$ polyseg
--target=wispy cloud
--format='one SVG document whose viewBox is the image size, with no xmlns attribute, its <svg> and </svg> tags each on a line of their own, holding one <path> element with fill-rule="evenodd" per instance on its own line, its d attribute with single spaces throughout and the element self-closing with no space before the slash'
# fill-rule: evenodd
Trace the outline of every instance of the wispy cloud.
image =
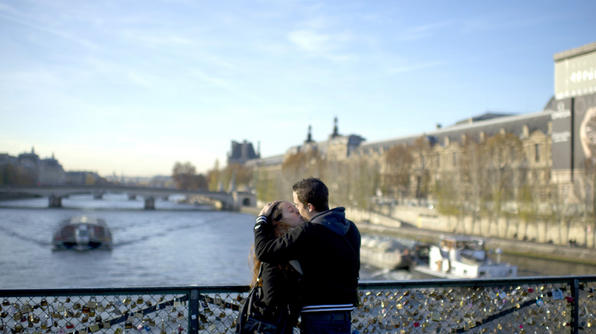
<svg viewBox="0 0 596 334">
<path fill-rule="evenodd" d="M 316 30 L 308 29 L 303 29 L 292 31 L 288 34 L 288 40 L 300 50 L 314 56 L 316 56 L 337 62 L 343 62 L 355 59 L 355 56 L 349 53 L 344 51 L 347 47 L 349 43 L 353 40 L 352 36 L 346 33 L 337 34 L 325 33 Z"/>
<path fill-rule="evenodd" d="M 52 27 L 48 24 L 43 23 L 9 6 L 0 4 L 0 19 L 6 20 L 26 27 L 52 35 L 77 44 L 86 48 L 93 49 L 98 49 L 99 45 L 89 40 L 63 30 Z"/>
<path fill-rule="evenodd" d="M 0 3 L 0 12 L 2 12 L 15 13 L 15 9 L 12 7 L 6 4 L 2 3 Z"/>
<path fill-rule="evenodd" d="M 4 71 L 0 77 L 0 85 L 6 84 L 6 87 L 20 87 L 24 88 L 37 87 L 44 87 L 44 89 L 48 87 L 62 87 L 65 82 L 62 76 L 48 69 L 41 69 L 31 69 L 19 71 Z"/>
<path fill-rule="evenodd" d="M 425 62 L 409 64 L 401 66 L 391 67 L 388 69 L 389 74 L 393 75 L 408 72 L 416 71 L 430 68 L 438 66 L 443 65 L 446 63 L 442 61 L 432 61 L 430 62 Z"/>
<path fill-rule="evenodd" d="M 463 20 L 461 23 L 461 30 L 465 33 L 474 33 L 490 31 L 507 30 L 518 30 L 518 29 L 547 24 L 551 24 L 552 22 L 556 21 L 558 17 L 550 16 L 541 16 L 539 17 L 527 17 L 516 19 L 503 20 L 502 18 L 482 17 L 476 17 L 471 19 Z"/>
<path fill-rule="evenodd" d="M 324 52 L 330 50 L 330 45 L 329 45 L 331 37 L 328 35 L 320 33 L 314 31 L 304 30 L 297 30 L 289 33 L 288 38 L 292 43 L 301 49 L 305 51 L 312 52 Z"/>
<path fill-rule="evenodd" d="M 232 89 L 232 85 L 227 81 L 224 79 L 208 74 L 202 70 L 197 68 L 194 68 L 189 71 L 190 75 L 197 78 L 206 83 L 212 86 L 213 86 L 230 90 Z"/>
<path fill-rule="evenodd" d="M 154 86 L 154 82 L 156 82 L 159 80 L 157 78 L 151 75 L 146 74 L 137 72 L 135 71 L 130 71 L 127 73 L 127 77 L 129 81 L 138 86 L 145 88 L 153 88 Z"/>
<path fill-rule="evenodd" d="M 431 37 L 438 32 L 453 24 L 453 21 L 449 20 L 445 21 L 431 23 L 420 25 L 415 26 L 407 28 L 398 34 L 398 39 L 404 41 L 410 41 L 422 39 Z"/>
<path fill-rule="evenodd" d="M 151 33 L 127 30 L 127 31 L 122 32 L 122 36 L 126 39 L 130 41 L 144 46 L 153 48 L 157 47 L 172 46 L 190 46 L 196 43 L 192 39 L 178 34 Z"/>
</svg>

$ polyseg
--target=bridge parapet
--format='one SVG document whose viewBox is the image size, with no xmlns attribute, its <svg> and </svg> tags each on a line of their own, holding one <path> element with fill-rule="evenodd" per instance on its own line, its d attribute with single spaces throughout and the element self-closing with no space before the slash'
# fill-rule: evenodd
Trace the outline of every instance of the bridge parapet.
<svg viewBox="0 0 596 334">
<path fill-rule="evenodd" d="M 204 190 L 193 191 L 165 188 L 138 187 L 114 185 L 102 185 L 100 186 L 93 185 L 89 186 L 50 186 L 28 187 L 0 187 L 0 192 L 33 194 L 49 198 L 49 207 L 61 207 L 61 199 L 70 195 L 79 194 L 93 194 L 96 199 L 99 194 L 112 193 L 128 193 L 129 199 L 136 199 L 137 195 L 145 198 L 146 203 L 145 207 L 151 207 L 155 208 L 155 198 L 165 197 L 176 194 L 188 195 L 199 195 L 220 202 L 223 210 L 237 210 L 243 205 L 255 205 L 254 194 L 242 192 L 235 193 L 202 191 Z M 153 205 L 147 204 L 148 198 L 153 198 Z M 55 198 L 53 203 L 50 198 Z M 57 198 L 60 198 L 59 206 Z"/>
<path fill-rule="evenodd" d="M 53 194 L 49 196 L 49 208 L 61 208 L 62 206 L 62 198 L 61 196 L 53 195 Z"/>
<path fill-rule="evenodd" d="M 144 209 L 147 210 L 155 210 L 155 198 L 151 196 L 149 196 L 144 198 Z"/>
<path fill-rule="evenodd" d="M 532 277 L 513 279 L 429 280 L 359 283 L 360 304 L 353 312 L 352 328 L 362 333 L 494 333 L 593 332 L 595 324 L 596 300 L 594 292 L 596 288 L 596 275 L 590 276 Z M 239 309 L 247 296 L 248 286 L 192 286 L 188 287 L 84 289 L 20 290 L 0 290 L 3 312 L 0 330 L 19 333 L 24 331 L 77 332 L 120 332 L 125 329 L 171 332 L 233 333 Z"/>
</svg>

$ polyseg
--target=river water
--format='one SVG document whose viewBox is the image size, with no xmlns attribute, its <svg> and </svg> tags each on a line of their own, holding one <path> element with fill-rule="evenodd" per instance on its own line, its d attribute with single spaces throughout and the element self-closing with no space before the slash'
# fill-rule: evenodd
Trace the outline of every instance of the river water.
<svg viewBox="0 0 596 334">
<path fill-rule="evenodd" d="M 95 200 L 88 196 L 74 196 L 63 200 L 63 209 L 47 209 L 47 198 L 0 202 L 0 288 L 118 287 L 137 286 L 158 286 L 232 284 L 247 284 L 249 275 L 248 254 L 252 241 L 253 216 L 238 213 L 198 210 L 195 206 L 168 201 L 156 201 L 156 211 L 143 210 L 143 200 L 129 201 L 125 195 L 106 195 L 103 200 Z M 112 231 L 114 246 L 112 251 L 92 251 L 86 252 L 52 251 L 51 240 L 53 233 L 61 221 L 77 215 L 86 215 L 104 219 Z"/>
<path fill-rule="evenodd" d="M 0 202 L 0 289 L 34 288 L 113 287 L 148 286 L 208 285 L 244 285 L 249 283 L 249 264 L 248 255 L 253 239 L 254 216 L 242 213 L 213 211 L 187 204 L 177 203 L 176 199 L 155 201 L 157 210 L 151 211 L 143 210 L 143 199 L 129 201 L 126 195 L 106 194 L 102 200 L 95 200 L 91 196 L 81 195 L 63 199 L 63 209 L 49 209 L 47 198 L 5 201 Z M 64 251 L 52 251 L 51 238 L 61 221 L 80 214 L 104 219 L 112 232 L 114 246 L 112 251 L 95 250 L 86 252 Z M 390 273 L 372 270 L 363 270 L 362 277 L 372 279 L 406 279 L 410 277 L 408 273 Z"/>
<path fill-rule="evenodd" d="M 129 201 L 124 194 L 106 194 L 102 200 L 95 200 L 91 196 L 81 195 L 63 199 L 63 209 L 49 209 L 47 198 L 6 201 L 0 202 L 0 289 L 42 288 L 107 287 L 202 285 L 244 285 L 249 283 L 249 268 L 248 253 L 253 240 L 252 228 L 254 224 L 254 215 L 231 212 L 211 211 L 186 204 L 178 203 L 175 197 L 168 201 L 157 200 L 155 211 L 143 210 L 143 199 Z M 65 251 L 52 251 L 51 238 L 60 222 L 71 217 L 85 215 L 104 219 L 112 232 L 114 245 L 113 250 L 81 252 Z M 535 261 L 528 261 L 522 258 L 505 259 L 519 266 L 521 275 L 596 274 L 595 268 L 564 264 L 534 265 Z M 363 265 L 360 275 L 361 280 L 392 280 L 413 279 L 420 277 L 405 271 L 377 270 Z"/>
</svg>

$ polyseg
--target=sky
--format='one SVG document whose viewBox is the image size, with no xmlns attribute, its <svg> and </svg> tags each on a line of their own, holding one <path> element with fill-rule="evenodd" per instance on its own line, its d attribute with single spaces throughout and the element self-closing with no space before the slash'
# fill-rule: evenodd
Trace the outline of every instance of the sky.
<svg viewBox="0 0 596 334">
<path fill-rule="evenodd" d="M 554 53 L 596 42 L 596 1 L 194 1 L 176 0 L 60 1 L 0 0 L 0 152 L 15 155 L 32 150 L 44 158 L 54 155 L 66 170 L 90 170 L 104 175 L 133 176 L 169 175 L 176 161 L 190 161 L 201 173 L 213 167 L 217 159 L 224 166 L 232 141 L 251 141 L 264 157 L 283 154 L 289 147 L 303 143 L 311 124 L 314 141 L 327 140 L 337 116 L 340 134 L 359 134 L 371 142 L 432 131 L 438 122 L 444 126 L 488 111 L 519 113 L 540 112 L 553 94 Z"/>
</svg>

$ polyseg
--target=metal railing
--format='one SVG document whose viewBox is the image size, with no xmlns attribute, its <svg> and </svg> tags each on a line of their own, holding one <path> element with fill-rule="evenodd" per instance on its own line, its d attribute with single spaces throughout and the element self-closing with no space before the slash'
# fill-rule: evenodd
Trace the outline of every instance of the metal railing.
<svg viewBox="0 0 596 334">
<path fill-rule="evenodd" d="M 355 333 L 559 333 L 596 333 L 596 297 L 596 275 L 590 276 L 532 277 L 505 279 L 429 280 L 369 282 L 359 284 L 360 305 L 352 313 L 352 328 Z M 233 333 L 238 313 L 248 290 L 247 286 L 187 286 L 158 288 L 150 287 L 118 288 L 0 290 L 0 333 L 119 333 L 130 332 L 175 333 Z"/>
</svg>

